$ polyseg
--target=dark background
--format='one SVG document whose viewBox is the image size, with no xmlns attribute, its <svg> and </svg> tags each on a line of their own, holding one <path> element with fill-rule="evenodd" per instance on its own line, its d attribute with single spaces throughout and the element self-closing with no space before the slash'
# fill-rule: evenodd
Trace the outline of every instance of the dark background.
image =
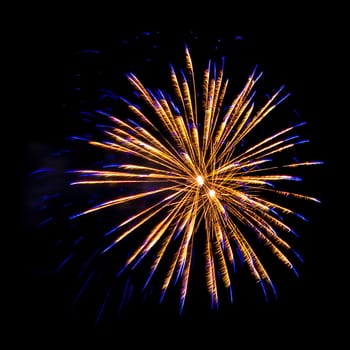
<svg viewBox="0 0 350 350">
<path fill-rule="evenodd" d="M 21 270 L 16 296 L 15 326 L 29 341 L 52 344 L 59 340 L 67 343 L 74 339 L 81 343 L 92 338 L 113 339 L 115 348 L 124 348 L 121 343 L 150 345 L 160 343 L 163 336 L 167 345 L 185 343 L 190 340 L 206 343 L 233 345 L 237 342 L 258 342 L 262 345 L 276 343 L 278 335 L 283 337 L 283 343 L 300 345 L 305 342 L 338 341 L 342 335 L 342 328 L 339 318 L 342 313 L 345 292 L 340 275 L 343 260 L 341 251 L 344 229 L 339 229 L 340 213 L 338 198 L 342 180 L 337 177 L 339 165 L 343 160 L 341 154 L 342 117 L 340 112 L 342 100 L 338 78 L 342 71 L 342 55 L 344 32 L 340 9 L 320 9 L 316 12 L 295 8 L 276 12 L 268 17 L 258 11 L 254 15 L 249 11 L 225 17 L 213 16 L 209 8 L 207 16 L 179 14 L 156 15 L 152 10 L 148 16 L 118 7 L 113 11 L 89 8 L 43 10 L 46 15 L 33 17 L 27 24 L 20 50 L 24 56 L 26 69 L 25 90 L 29 100 L 30 113 L 21 120 L 23 160 L 22 196 L 23 200 L 21 229 L 23 234 L 20 244 L 23 248 Z M 61 150 L 67 136 L 80 131 L 79 108 L 94 108 L 96 87 L 106 86 L 124 92 L 124 83 L 120 77 L 126 71 L 133 71 L 157 88 L 157 83 L 166 84 L 167 65 L 173 59 L 181 67 L 183 54 L 183 42 L 192 43 L 194 56 L 206 64 L 211 55 L 224 53 L 235 62 L 227 71 L 231 82 L 235 79 L 236 67 L 244 67 L 237 74 L 241 82 L 257 63 L 264 72 L 266 86 L 286 85 L 288 91 L 292 91 L 292 102 L 307 122 L 307 134 L 311 141 L 311 156 L 326 163 L 305 177 L 311 192 L 321 199 L 322 205 L 305 206 L 310 222 L 301 226 L 300 241 L 296 243 L 303 254 L 305 262 L 300 267 L 299 279 L 275 266 L 279 299 L 266 304 L 250 287 L 256 288 L 242 277 L 242 284 L 248 286 L 239 288 L 240 299 L 232 305 L 222 304 L 219 311 L 210 311 L 202 295 L 180 318 L 172 301 L 164 305 L 135 303 L 118 317 L 112 310 L 107 311 L 99 324 L 94 326 L 96 306 L 93 300 L 78 307 L 72 305 L 71 300 L 76 290 L 74 270 L 56 275 L 52 272 L 61 252 L 57 250 L 57 237 L 66 237 L 66 225 L 61 222 L 47 228 L 37 228 L 37 213 L 33 206 L 39 195 L 45 191 L 37 180 L 26 175 L 43 164 L 57 166 L 58 161 L 51 158 L 56 149 Z M 48 190 L 54 190 L 62 184 L 55 177 Z M 212 50 L 219 38 L 219 50 Z M 166 74 L 154 75 L 158 69 Z M 220 6 L 221 15 L 226 10 Z"/>
</svg>

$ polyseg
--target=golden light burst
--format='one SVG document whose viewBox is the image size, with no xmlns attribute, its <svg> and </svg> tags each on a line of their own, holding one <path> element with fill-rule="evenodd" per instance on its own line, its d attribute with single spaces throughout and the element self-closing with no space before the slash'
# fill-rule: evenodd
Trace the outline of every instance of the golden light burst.
<svg viewBox="0 0 350 350">
<path fill-rule="evenodd" d="M 228 101 L 228 80 L 224 78 L 224 60 L 219 64 L 210 61 L 199 83 L 196 79 L 189 49 L 185 47 L 186 70 L 178 72 L 170 65 L 170 74 L 173 91 L 171 96 L 163 91 L 151 91 L 133 74 L 128 74 L 128 79 L 142 102 L 142 106 L 126 102 L 134 118 L 125 120 L 121 117 L 109 116 L 113 128 L 105 128 L 106 141 L 88 140 L 91 145 L 130 156 L 134 162 L 120 164 L 115 168 L 107 169 L 74 170 L 83 177 L 72 185 L 86 185 L 107 184 L 119 187 L 134 185 L 134 192 L 108 200 L 72 216 L 73 218 L 143 199 L 155 198 L 152 204 L 140 209 L 135 205 L 133 213 L 113 229 L 113 242 L 105 248 L 105 253 L 127 237 L 138 235 L 140 230 L 152 224 L 143 241 L 137 245 L 125 262 L 125 268 L 133 268 L 152 251 L 152 261 L 147 285 L 162 263 L 167 267 L 162 283 L 162 298 L 174 280 L 180 283 L 180 309 L 182 311 L 188 290 L 195 240 L 198 234 L 206 237 L 204 251 L 206 284 L 213 307 L 219 303 L 219 283 L 229 290 L 231 296 L 232 272 L 237 261 L 244 261 L 255 280 L 259 282 L 266 295 L 268 286 L 275 294 L 275 289 L 269 275 L 251 242 L 255 240 L 267 247 L 273 255 L 290 269 L 295 270 L 290 255 L 295 253 L 288 242 L 288 235 L 293 234 L 293 229 L 282 219 L 286 215 L 302 216 L 279 202 L 284 197 L 319 202 L 317 198 L 283 189 L 286 182 L 299 181 L 299 177 L 288 174 L 288 169 L 322 164 L 318 161 L 274 163 L 274 158 L 304 142 L 294 131 L 304 123 L 288 126 L 256 141 L 253 145 L 243 145 L 244 141 L 288 95 L 282 87 L 275 92 L 258 108 L 254 105 L 255 87 L 262 74 L 254 69 L 239 94 Z M 173 255 L 171 259 L 162 259 L 169 250 Z"/>
</svg>

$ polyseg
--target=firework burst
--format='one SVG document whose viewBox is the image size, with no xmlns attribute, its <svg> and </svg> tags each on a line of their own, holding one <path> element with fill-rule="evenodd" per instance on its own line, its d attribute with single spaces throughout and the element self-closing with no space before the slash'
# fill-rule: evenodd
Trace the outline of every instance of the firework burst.
<svg viewBox="0 0 350 350">
<path fill-rule="evenodd" d="M 132 215 L 118 223 L 106 235 L 114 238 L 103 248 L 103 253 L 113 252 L 113 248 L 129 237 L 141 237 L 140 231 L 148 230 L 126 260 L 122 271 L 134 268 L 148 257 L 150 269 L 144 287 L 148 285 L 158 270 L 165 271 L 161 284 L 160 299 L 164 297 L 172 283 L 180 284 L 180 311 L 183 310 L 190 283 L 195 242 L 199 235 L 204 242 L 203 250 L 206 285 L 213 308 L 218 305 L 220 287 L 226 288 L 231 298 L 233 273 L 238 262 L 246 264 L 255 280 L 259 283 L 266 298 L 269 292 L 276 293 L 273 283 L 256 250 L 254 242 L 260 242 L 279 260 L 288 268 L 296 272 L 292 257 L 299 257 L 288 242 L 288 237 L 295 231 L 282 219 L 287 215 L 305 218 L 284 204 L 284 198 L 318 202 L 318 199 L 293 191 L 288 191 L 283 188 L 286 183 L 300 181 L 299 177 L 289 174 L 292 168 L 311 166 L 322 163 L 317 161 L 274 162 L 276 158 L 305 142 L 295 132 L 303 123 L 288 126 L 262 138 L 247 146 L 244 142 L 288 95 L 282 87 L 268 97 L 260 107 L 255 107 L 255 87 L 262 74 L 254 69 L 240 92 L 230 99 L 228 95 L 228 81 L 224 76 L 224 60 L 218 63 L 209 61 L 200 81 L 196 79 L 190 53 L 186 46 L 185 51 L 186 66 L 184 71 L 177 71 L 170 65 L 170 74 L 173 91 L 171 95 L 161 91 L 151 91 L 133 74 L 128 74 L 128 80 L 142 102 L 143 108 L 122 98 L 134 117 L 128 119 L 99 112 L 110 119 L 110 125 L 104 129 L 105 139 L 101 141 L 90 139 L 88 144 L 122 155 L 131 160 L 105 168 L 71 171 L 80 177 L 71 185 L 108 185 L 132 190 L 129 194 L 119 195 L 73 215 L 72 219 L 102 211 L 107 208 L 118 207 L 144 200 L 147 204 L 141 208 L 134 204 Z"/>
</svg>

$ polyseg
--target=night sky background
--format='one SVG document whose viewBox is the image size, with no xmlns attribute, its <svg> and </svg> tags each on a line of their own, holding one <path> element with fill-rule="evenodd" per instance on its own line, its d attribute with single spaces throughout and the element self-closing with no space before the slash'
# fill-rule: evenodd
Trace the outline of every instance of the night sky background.
<svg viewBox="0 0 350 350">
<path fill-rule="evenodd" d="M 211 20 L 211 9 L 206 16 L 157 15 L 153 12 L 147 16 L 117 7 L 114 12 L 103 9 L 44 9 L 45 16 L 35 16 L 28 20 L 20 50 L 26 61 L 25 87 L 29 98 L 29 113 L 21 120 L 22 165 L 20 240 L 21 263 L 17 281 L 14 325 L 27 341 L 49 345 L 57 342 L 82 344 L 93 339 L 111 340 L 112 348 L 125 349 L 125 344 L 151 346 L 163 343 L 165 347 L 184 343 L 223 345 L 232 348 L 243 342 L 271 346 L 275 343 L 296 345 L 340 339 L 343 331 L 339 318 L 344 309 L 345 291 L 340 272 L 343 263 L 342 240 L 348 229 L 340 229 L 340 212 L 338 200 L 342 179 L 335 180 L 341 158 L 341 123 L 336 119 L 347 118 L 339 112 L 342 101 L 338 79 L 342 70 L 343 26 L 339 10 L 321 9 L 316 13 L 287 8 L 267 18 L 256 11 L 255 17 L 249 11 Z M 64 179 L 54 173 L 30 175 L 38 168 L 55 168 L 60 175 L 65 168 L 89 162 L 89 157 L 98 157 L 101 153 L 86 154 L 88 147 L 70 149 L 67 137 L 85 132 L 86 125 L 79 111 L 96 109 L 99 89 L 105 88 L 127 97 L 130 92 L 124 74 L 133 71 L 147 86 L 165 88 L 169 86 L 169 63 L 183 68 L 183 43 L 189 44 L 195 66 L 200 74 L 210 58 L 227 56 L 225 72 L 232 85 L 239 89 L 256 63 L 264 73 L 260 88 L 267 90 L 284 85 L 292 95 L 286 107 L 294 106 L 306 122 L 305 135 L 312 141 L 305 149 L 310 160 L 323 160 L 325 164 L 305 171 L 304 189 L 321 200 L 321 204 L 300 203 L 300 212 L 310 219 L 308 223 L 296 223 L 299 238 L 294 241 L 305 262 L 297 266 L 301 276 L 297 278 L 271 255 L 269 268 L 277 289 L 278 299 L 266 303 L 246 270 L 237 280 L 237 294 L 232 305 L 223 300 L 218 311 L 209 309 L 204 282 L 196 285 L 183 314 L 178 315 L 177 296 L 160 305 L 152 296 L 149 301 L 135 301 L 118 314 L 118 300 L 123 281 L 116 281 L 100 322 L 95 326 L 96 313 L 110 285 L 95 283 L 88 297 L 73 306 L 72 302 L 79 288 L 79 256 L 97 248 L 98 239 L 91 238 L 88 244 L 72 248 L 78 259 L 57 273 L 53 272 L 61 260 L 69 254 L 72 230 L 64 217 L 72 208 L 66 208 L 64 195 L 49 200 L 46 208 L 39 211 L 42 195 L 62 192 Z M 72 231 L 82 230 L 90 237 L 97 237 L 104 223 L 85 221 Z M 47 225 L 37 225 L 52 214 L 55 220 Z M 75 194 L 73 202 L 86 200 Z"/>
</svg>

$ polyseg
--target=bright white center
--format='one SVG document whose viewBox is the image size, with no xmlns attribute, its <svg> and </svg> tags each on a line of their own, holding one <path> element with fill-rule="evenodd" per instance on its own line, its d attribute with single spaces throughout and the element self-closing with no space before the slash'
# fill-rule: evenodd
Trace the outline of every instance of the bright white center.
<svg viewBox="0 0 350 350">
<path fill-rule="evenodd" d="M 209 189 L 209 195 L 210 197 L 214 197 L 215 195 L 215 190 L 211 189 L 210 191 Z"/>
<path fill-rule="evenodd" d="M 202 186 L 204 184 L 204 180 L 202 176 L 198 175 L 197 178 L 197 182 L 199 186 Z"/>
</svg>

